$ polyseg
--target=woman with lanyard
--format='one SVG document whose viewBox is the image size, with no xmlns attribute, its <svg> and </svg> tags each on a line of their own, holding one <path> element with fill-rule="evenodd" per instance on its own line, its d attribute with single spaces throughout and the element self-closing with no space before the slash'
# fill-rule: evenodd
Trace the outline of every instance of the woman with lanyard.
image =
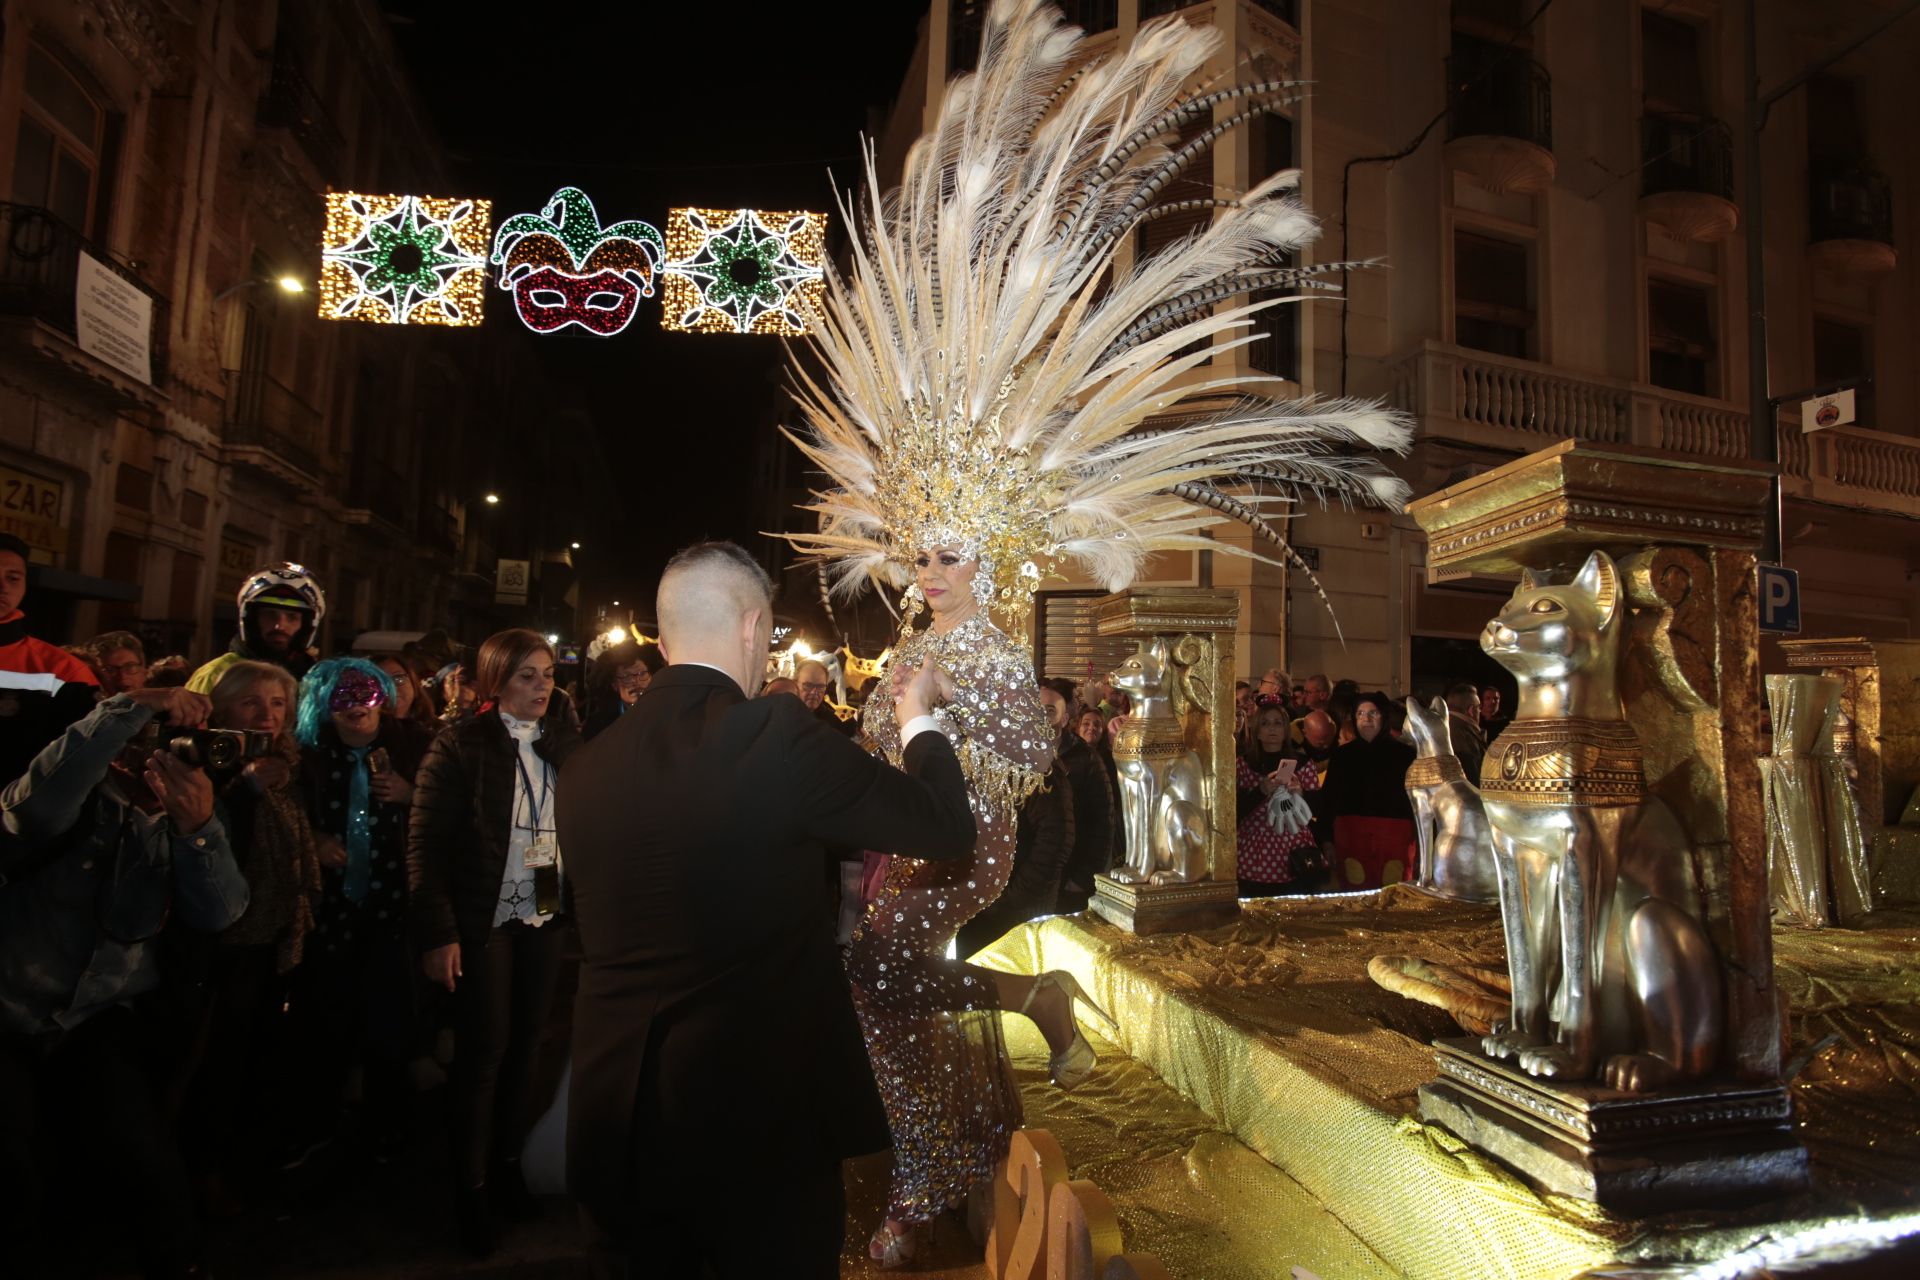
<svg viewBox="0 0 1920 1280">
<path fill-rule="evenodd" d="M 479 1256 L 492 1251 L 493 1211 L 522 1219 L 538 1212 L 521 1178 L 517 1157 L 529 1125 L 528 1083 L 534 1048 L 551 999 L 561 955 L 561 857 L 555 837 L 554 792 L 560 767 L 581 741 L 567 709 L 554 694 L 554 654 L 541 634 L 508 629 L 485 640 L 476 658 L 474 684 L 483 706 L 478 714 L 447 729 L 434 741 L 417 777 L 408 844 L 410 930 L 428 979 L 454 993 L 456 1035 L 453 1083 L 453 1166 L 461 1244 Z"/>
</svg>

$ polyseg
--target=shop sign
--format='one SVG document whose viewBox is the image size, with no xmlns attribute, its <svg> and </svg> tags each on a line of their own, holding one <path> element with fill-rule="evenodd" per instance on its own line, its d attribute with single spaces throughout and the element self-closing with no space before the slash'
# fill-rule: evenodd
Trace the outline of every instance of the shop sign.
<svg viewBox="0 0 1920 1280">
<path fill-rule="evenodd" d="M 64 554 L 67 544 L 67 532 L 60 518 L 64 486 L 59 482 L 0 466 L 0 531 L 21 539 L 33 549 L 55 555 Z"/>
<path fill-rule="evenodd" d="M 223 537 L 220 543 L 218 572 L 223 580 L 237 580 L 250 574 L 259 566 L 258 559 L 259 553 L 253 544 Z"/>
<path fill-rule="evenodd" d="M 497 561 L 496 590 L 496 601 L 501 604 L 522 605 L 526 604 L 530 580 L 530 561 L 503 559 Z"/>
</svg>

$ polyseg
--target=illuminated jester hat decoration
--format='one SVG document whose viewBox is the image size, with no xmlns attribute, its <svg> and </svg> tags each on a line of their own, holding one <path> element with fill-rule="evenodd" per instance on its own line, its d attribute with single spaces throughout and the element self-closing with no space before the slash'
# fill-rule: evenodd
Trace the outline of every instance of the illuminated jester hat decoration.
<svg viewBox="0 0 1920 1280">
<path fill-rule="evenodd" d="M 1294 196 L 1297 172 L 1275 175 L 1236 199 L 1156 205 L 1156 196 L 1224 131 L 1290 100 L 1292 81 L 1184 92 L 1221 43 L 1217 32 L 1173 18 L 1144 24 L 1133 42 L 1104 61 L 1080 66 L 1083 34 L 1040 0 L 995 0 L 987 20 L 978 71 L 949 84 L 937 123 L 908 153 L 900 188 L 882 195 L 868 147 L 867 181 L 845 274 L 832 270 L 810 341 L 824 371 L 795 371 L 805 428 L 794 441 L 830 481 L 812 504 L 819 530 L 785 535 L 847 595 L 867 581 L 905 587 L 917 551 L 950 546 L 979 561 L 975 592 L 1018 616 L 1045 573 L 1068 561 L 1113 591 L 1130 585 L 1152 552 L 1204 549 L 1274 562 L 1266 554 L 1202 536 L 1222 515 L 1238 520 L 1313 579 L 1268 517 L 1301 496 L 1398 508 L 1409 492 L 1373 451 L 1405 452 L 1411 432 L 1401 417 L 1370 402 L 1274 400 L 1254 393 L 1279 378 L 1206 376 L 1206 361 L 1257 338 L 1244 332 L 1258 312 L 1298 296 L 1246 300 L 1267 291 L 1322 288 L 1314 278 L 1349 264 L 1287 267 L 1284 256 L 1313 239 L 1316 223 Z M 1218 209 L 1211 224 L 1126 268 L 1116 260 L 1143 222 L 1197 204 Z M 1212 120 L 1218 106 L 1225 117 L 1185 145 L 1178 132 L 1188 121 Z"/>
<path fill-rule="evenodd" d="M 568 187 L 556 191 L 538 214 L 517 214 L 502 222 L 494 238 L 491 261 L 499 267 L 498 286 L 513 293 L 518 314 L 529 329 L 545 334 L 574 324 L 602 337 L 622 332 L 635 314 L 640 298 L 650 296 L 666 249 L 660 230 L 641 220 L 628 220 L 603 228 L 591 200 L 578 188 Z"/>
</svg>

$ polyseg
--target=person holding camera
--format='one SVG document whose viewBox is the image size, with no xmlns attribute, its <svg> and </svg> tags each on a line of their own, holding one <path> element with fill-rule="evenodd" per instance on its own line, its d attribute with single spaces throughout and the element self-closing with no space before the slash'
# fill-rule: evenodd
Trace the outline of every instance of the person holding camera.
<svg viewBox="0 0 1920 1280">
<path fill-rule="evenodd" d="M 357 1060 L 363 1067 L 362 1141 L 374 1160 L 385 1160 L 403 1133 L 409 1086 L 407 1065 L 415 1050 L 419 982 L 404 931 L 407 896 L 406 839 L 415 778 L 427 746 L 426 736 L 398 710 L 400 683 L 382 664 L 345 656 L 321 661 L 302 680 L 296 734 L 302 746 L 301 787 L 321 844 L 324 887 L 309 953 L 295 983 L 291 1009 L 309 1085 L 299 1092 L 311 1112 L 304 1143 L 319 1144 L 336 1130 L 341 1098 L 350 1069 Z"/>
<path fill-rule="evenodd" d="M 104 1205 L 124 1213 L 147 1276 L 197 1276 L 200 1235 L 180 1153 L 168 1133 L 159 1092 L 166 1062 L 152 998 L 164 981 L 156 942 L 167 924 L 211 935 L 231 926 L 248 908 L 248 889 L 215 811 L 214 784 L 200 766 L 195 733 L 211 714 L 210 699 L 175 688 L 111 696 L 53 740 L 0 793 L 0 826 L 7 853 L 0 903 L 0 1226 L 10 1275 L 36 1276 L 58 1258 L 70 1265 L 77 1243 L 105 1243 L 99 1212 Z M 163 721 L 169 739 L 144 759 L 143 775 L 158 812 L 143 812 L 109 773 L 112 765 L 156 719 Z M 82 1213 L 72 1232 L 50 1227 L 50 1211 Z M 47 1193 L 58 1187 L 91 1188 L 82 1205 Z"/>
<path fill-rule="evenodd" d="M 184 1130 L 189 1161 L 208 1211 L 230 1215 L 242 1207 L 233 1194 L 270 1166 L 272 1144 L 284 1136 L 279 1126 L 261 1123 L 273 1106 L 266 1091 L 285 1043 L 282 1015 L 290 977 L 306 951 L 320 888 L 320 865 L 302 794 L 295 782 L 300 752 L 290 733 L 296 685 L 283 668 L 273 664 L 240 660 L 227 666 L 211 689 L 211 726 L 228 736 L 214 744 L 216 791 L 222 823 L 248 888 L 249 904 L 242 916 L 200 951 L 201 1002 L 196 1012 L 200 1049 L 187 1089 Z"/>
<path fill-rule="evenodd" d="M 543 635 L 517 628 L 496 633 L 481 645 L 475 663 L 475 690 L 483 704 L 478 714 L 441 732 L 420 767 L 408 838 L 409 926 L 428 980 L 454 993 L 456 1040 L 451 1074 L 456 1212 L 461 1242 L 482 1257 L 493 1248 L 492 1209 L 513 1217 L 531 1217 L 538 1211 L 523 1181 L 517 1157 L 531 1124 L 529 1085 L 535 1045 L 551 1001 L 561 960 L 562 866 L 556 826 L 556 792 L 560 767 L 581 742 L 569 705 L 554 689 L 554 653 Z"/>
</svg>

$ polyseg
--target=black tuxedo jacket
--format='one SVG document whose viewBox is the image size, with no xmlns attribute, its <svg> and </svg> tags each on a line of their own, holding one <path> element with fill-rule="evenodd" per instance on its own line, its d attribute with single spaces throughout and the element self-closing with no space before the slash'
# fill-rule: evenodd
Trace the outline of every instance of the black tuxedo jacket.
<svg viewBox="0 0 1920 1280">
<path fill-rule="evenodd" d="M 752 1186 L 777 1189 L 780 1174 L 887 1146 L 885 1123 L 831 927 L 817 904 L 823 845 L 837 843 L 933 860 L 969 854 L 976 836 L 958 760 L 942 733 L 918 734 L 897 771 L 818 722 L 796 697 L 747 698 L 731 678 L 712 668 L 675 664 L 658 673 L 644 699 L 567 762 L 558 786 L 558 833 L 583 953 L 574 1024 L 568 1143 L 569 1189 L 616 1236 L 634 1207 L 712 1169 L 748 1170 Z"/>
</svg>

